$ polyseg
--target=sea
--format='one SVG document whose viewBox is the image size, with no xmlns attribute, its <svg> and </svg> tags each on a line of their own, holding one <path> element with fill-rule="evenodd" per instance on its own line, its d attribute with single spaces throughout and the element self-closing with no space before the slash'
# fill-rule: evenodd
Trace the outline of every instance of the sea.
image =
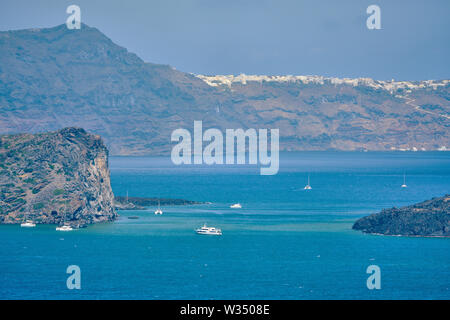
<svg viewBox="0 0 450 320">
<path fill-rule="evenodd" d="M 256 165 L 173 165 L 169 157 L 109 157 L 113 193 L 123 196 L 174 198 L 206 202 L 198 205 L 162 206 L 163 215 L 154 215 L 155 207 L 133 211 L 120 211 L 117 221 L 92 225 L 87 228 L 68 232 L 57 232 L 53 225 L 39 225 L 35 228 L 21 228 L 17 225 L 0 225 L 0 299 L 280 299 L 296 300 L 309 299 L 450 299 L 450 238 L 429 238 L 371 235 L 352 230 L 353 223 L 359 218 L 387 208 L 405 206 L 450 193 L 450 152 L 298 152 L 280 154 L 280 169 L 277 175 L 263 176 Z M 223 236 L 197 235 L 193 230 L 205 224 L 222 229 Z M 379 289 L 368 286 L 370 265 L 379 267 Z M 79 267 L 79 289 L 70 287 L 72 274 L 69 266 Z M 309 174 L 312 190 L 304 190 Z M 241 203 L 242 209 L 229 208 L 233 203 Z M 405 174 L 407 188 L 401 188 Z"/>
</svg>

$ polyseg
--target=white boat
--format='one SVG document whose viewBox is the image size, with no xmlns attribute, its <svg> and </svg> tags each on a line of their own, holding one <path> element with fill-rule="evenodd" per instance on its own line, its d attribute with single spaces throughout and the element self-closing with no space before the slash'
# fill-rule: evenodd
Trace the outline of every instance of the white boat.
<svg viewBox="0 0 450 320">
<path fill-rule="evenodd" d="M 56 231 L 71 231 L 74 229 L 69 225 L 65 224 L 65 225 L 57 227 L 56 226 Z"/>
<path fill-rule="evenodd" d="M 406 182 L 405 178 L 406 179 L 405 174 L 404 173 L 403 177 L 404 179 L 403 180 L 403 184 L 401 186 L 402 188 L 406 188 L 407 187 Z"/>
<path fill-rule="evenodd" d="M 196 233 L 202 235 L 222 235 L 222 230 L 214 227 L 207 227 L 205 223 L 202 227 L 195 230 Z"/>
<path fill-rule="evenodd" d="M 63 224 L 56 227 L 56 231 L 71 231 L 74 229 L 66 222 L 67 210 L 67 203 L 64 210 L 63 220 L 62 218 L 62 220 Z"/>
<path fill-rule="evenodd" d="M 28 219 L 25 218 L 29 217 L 32 213 L 30 211 L 29 205 L 27 205 L 26 214 L 24 217 L 25 222 L 24 220 L 19 226 L 27 228 L 36 227 L 36 225 L 32 220 Z"/>
<path fill-rule="evenodd" d="M 23 227 L 28 227 L 28 228 L 32 227 L 36 227 L 36 225 L 33 221 L 29 220 L 25 220 L 27 221 L 23 223 L 22 222 L 20 226 Z"/>
<path fill-rule="evenodd" d="M 155 215 L 159 215 L 157 214 L 162 215 L 163 213 L 163 212 L 160 207 L 160 202 L 158 199 L 158 208 L 154 213 Z"/>
<path fill-rule="evenodd" d="M 238 209 L 242 208 L 241 204 L 239 203 L 235 203 L 237 204 L 233 204 L 229 207 L 234 209 Z"/>
<path fill-rule="evenodd" d="M 308 182 L 306 186 L 305 185 L 304 190 L 311 190 L 312 188 L 310 185 L 310 177 L 308 173 Z"/>
</svg>

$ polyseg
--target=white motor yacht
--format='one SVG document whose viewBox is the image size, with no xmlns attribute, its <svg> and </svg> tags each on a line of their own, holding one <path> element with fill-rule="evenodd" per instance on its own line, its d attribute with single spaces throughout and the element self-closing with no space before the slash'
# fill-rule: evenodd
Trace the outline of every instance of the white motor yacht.
<svg viewBox="0 0 450 320">
<path fill-rule="evenodd" d="M 222 235 L 222 230 L 214 227 L 207 227 L 205 223 L 202 227 L 195 230 L 197 234 L 206 235 Z"/>
</svg>

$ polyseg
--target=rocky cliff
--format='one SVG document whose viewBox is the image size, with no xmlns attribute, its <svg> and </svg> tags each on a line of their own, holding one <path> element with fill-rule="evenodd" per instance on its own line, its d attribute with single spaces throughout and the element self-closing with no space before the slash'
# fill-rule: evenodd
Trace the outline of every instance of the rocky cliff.
<svg viewBox="0 0 450 320">
<path fill-rule="evenodd" d="M 37 134 L 24 134 L 0 136 L 0 223 L 20 223 L 25 219 L 29 218 L 38 223 L 56 223 L 67 222 L 75 226 L 112 220 L 117 216 L 113 206 L 114 197 L 111 189 L 108 165 L 108 151 L 99 136 L 87 133 L 84 129 L 74 128 L 66 128 L 56 132 Z"/>
<path fill-rule="evenodd" d="M 378 213 L 367 216 L 357 220 L 353 226 L 353 229 L 362 231 L 368 233 L 391 235 L 418 236 L 437 236 L 450 237 L 450 194 L 443 197 L 436 198 L 417 204 L 400 208 L 385 209 Z"/>
<path fill-rule="evenodd" d="M 173 130 L 179 128 L 192 129 L 194 120 L 202 120 L 204 127 L 214 127 L 223 130 L 237 128 L 280 128 L 280 150 L 389 150 L 393 149 L 432 150 L 450 146 L 449 128 L 450 124 L 450 81 L 429 81 L 413 82 L 375 81 L 371 79 L 346 79 L 300 76 L 197 76 L 179 71 L 169 66 L 146 63 L 134 54 L 117 45 L 98 30 L 83 24 L 80 30 L 68 30 L 65 24 L 52 28 L 0 32 L 0 134 L 48 132 L 71 126 L 82 127 L 91 132 L 101 135 L 113 155 L 139 155 L 168 153 L 171 149 L 170 136 Z"/>
</svg>

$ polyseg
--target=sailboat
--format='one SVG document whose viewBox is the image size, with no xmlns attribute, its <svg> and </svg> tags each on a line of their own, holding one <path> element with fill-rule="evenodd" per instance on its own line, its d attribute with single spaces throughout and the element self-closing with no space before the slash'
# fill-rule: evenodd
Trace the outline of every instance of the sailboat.
<svg viewBox="0 0 450 320">
<path fill-rule="evenodd" d="M 403 178 L 403 184 L 401 186 L 402 188 L 406 188 L 407 187 L 406 182 L 406 177 L 404 173 Z"/>
<path fill-rule="evenodd" d="M 63 225 L 58 225 L 60 226 L 56 227 L 56 231 L 72 231 L 73 229 L 70 225 L 69 223 L 65 222 L 66 215 L 67 211 L 67 207 L 65 207 L 65 210 L 63 220 Z"/>
<path fill-rule="evenodd" d="M 162 215 L 163 213 L 163 212 L 160 207 L 160 200 L 158 200 L 158 208 L 155 212 L 154 211 L 155 215 L 159 215 L 157 214 Z"/>
<path fill-rule="evenodd" d="M 312 188 L 310 185 L 310 176 L 308 173 L 308 182 L 306 186 L 305 185 L 304 190 L 311 190 Z"/>
<path fill-rule="evenodd" d="M 36 225 L 32 220 L 26 219 L 25 222 L 21 223 L 21 225 L 19 226 L 28 228 L 32 227 L 36 227 Z M 29 207 L 27 211 L 29 212 Z"/>
</svg>

